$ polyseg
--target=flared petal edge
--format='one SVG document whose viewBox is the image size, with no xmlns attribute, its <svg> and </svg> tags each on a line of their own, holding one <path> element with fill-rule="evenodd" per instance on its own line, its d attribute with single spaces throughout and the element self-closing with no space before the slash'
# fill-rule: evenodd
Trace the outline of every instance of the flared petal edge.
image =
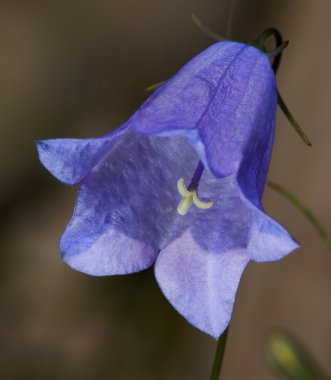
<svg viewBox="0 0 331 380">
<path fill-rule="evenodd" d="M 36 145 L 40 161 L 47 170 L 57 179 L 67 185 L 75 185 L 79 184 L 108 152 L 115 144 L 121 140 L 120 138 L 129 127 L 128 122 L 114 131 L 105 135 L 96 138 L 82 139 L 58 139 L 40 140 L 36 141 Z"/>
</svg>

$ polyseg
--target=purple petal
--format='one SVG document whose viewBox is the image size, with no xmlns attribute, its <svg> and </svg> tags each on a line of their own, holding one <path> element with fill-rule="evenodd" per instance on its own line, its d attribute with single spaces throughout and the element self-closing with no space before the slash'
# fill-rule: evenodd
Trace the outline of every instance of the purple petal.
<svg viewBox="0 0 331 380">
<path fill-rule="evenodd" d="M 250 258 L 255 261 L 260 262 L 268 262 L 278 260 L 284 257 L 300 246 L 280 224 L 279 224 L 260 211 L 255 212 L 254 224 L 251 231 L 250 243 L 249 244 L 248 249 L 250 253 Z"/>
<path fill-rule="evenodd" d="M 75 269 L 91 274 L 98 275 L 132 273 L 149 267 L 153 262 L 159 250 L 168 240 L 179 217 L 176 210 L 180 197 L 177 191 L 176 183 L 181 176 L 187 178 L 193 171 L 198 159 L 193 149 L 187 140 L 181 137 L 173 138 L 142 136 L 128 132 L 123 143 L 94 168 L 84 180 L 80 188 L 73 217 L 61 239 L 60 248 L 64 260 Z M 184 223 L 178 230 L 182 229 L 191 222 L 191 218 L 181 219 L 179 224 Z"/>
<path fill-rule="evenodd" d="M 242 273 L 249 260 L 246 250 L 240 248 L 222 252 L 211 252 L 195 242 L 191 232 L 188 230 L 183 233 L 181 237 L 169 244 L 160 254 L 156 262 L 155 271 L 157 280 L 164 294 L 177 311 L 183 315 L 192 325 L 218 339 L 229 323 L 233 308 L 236 293 Z"/>
<path fill-rule="evenodd" d="M 298 246 L 284 229 L 244 197 L 238 184 L 235 176 L 220 179 L 216 179 L 210 173 L 204 172 L 199 188 L 200 193 L 215 202 L 209 210 L 191 210 L 191 225 L 179 237 L 178 235 L 163 248 L 156 262 L 156 277 L 163 292 L 174 307 L 192 324 L 203 331 L 208 333 L 217 339 L 229 323 L 231 315 L 236 292 L 242 272 L 250 259 L 258 261 L 269 261 L 280 259 Z M 174 225 L 175 231 L 178 226 Z"/>
<path fill-rule="evenodd" d="M 71 267 L 81 272 L 92 275 L 99 276 L 134 273 L 145 269 L 151 266 L 154 262 L 158 252 L 151 246 L 139 240 L 134 239 L 118 231 L 114 228 L 108 228 L 101 234 L 97 236 L 81 236 L 82 241 L 75 240 L 80 236 L 72 237 L 68 237 L 68 230 L 62 238 L 60 245 L 63 259 Z"/>
<path fill-rule="evenodd" d="M 138 110 L 133 116 L 132 120 L 136 126 L 136 130 L 142 133 L 151 134 L 197 128 L 211 101 L 214 97 L 220 81 L 223 77 L 240 51 L 245 48 L 244 44 L 228 42 L 223 42 L 212 45 L 189 61 L 178 73 L 171 78 L 163 85 L 158 88 L 152 95 Z M 227 94 L 223 94 L 222 98 Z"/>
<path fill-rule="evenodd" d="M 207 210 L 200 210 L 193 208 L 184 218 L 191 217 L 191 224 L 163 248 L 156 262 L 156 277 L 163 292 L 174 307 L 191 323 L 203 331 L 208 333 L 217 339 L 227 326 L 231 316 L 235 296 L 241 275 L 249 259 L 247 248 L 250 237 L 250 231 L 254 222 L 252 205 L 243 201 L 241 193 L 234 176 L 223 179 L 217 179 L 210 172 L 204 171 L 199 187 L 199 195 L 213 200 L 213 206 Z M 178 227 L 174 225 L 174 231 Z"/>
<path fill-rule="evenodd" d="M 261 201 L 269 165 L 273 142 L 277 101 L 277 94 L 274 74 L 267 56 L 256 49 L 247 45 L 229 42 L 222 42 L 211 46 L 188 63 L 150 98 L 136 113 L 132 119 L 135 130 L 145 134 L 165 134 L 169 136 L 176 134 L 188 136 L 202 160 L 215 176 L 219 178 L 236 177 L 242 199 L 250 213 L 246 212 L 248 220 L 242 224 L 251 235 L 251 239 L 246 238 L 247 233 L 242 235 L 242 239 L 246 239 L 244 246 L 250 245 L 250 253 L 253 259 L 260 261 L 274 260 L 284 256 L 299 246 L 279 224 L 268 217 L 264 212 Z M 212 207 L 201 218 L 218 220 L 218 226 L 224 225 L 230 212 L 225 213 Z M 209 232 L 211 227 L 207 222 L 204 229 L 200 223 L 198 228 L 193 228 L 194 238 L 203 245 L 203 234 Z M 238 238 L 230 234 L 223 234 L 223 241 L 216 241 L 220 246 L 227 247 L 231 243 L 238 244 Z M 232 213 L 238 213 L 238 205 L 233 207 Z M 233 223 L 228 223 L 229 229 L 233 228 Z M 215 212 L 219 213 L 217 217 L 212 216 Z"/>
<path fill-rule="evenodd" d="M 40 160 L 47 170 L 60 181 L 70 185 L 75 185 L 83 180 L 104 155 L 112 149 L 116 143 L 120 141 L 124 128 L 117 129 L 117 131 L 95 139 L 61 139 L 41 140 L 36 143 Z"/>
<path fill-rule="evenodd" d="M 213 45 L 194 58 L 150 97 L 131 118 L 132 126 L 137 132 L 145 134 L 178 135 L 188 136 L 200 158 L 216 177 L 223 178 L 233 174 L 237 176 L 239 185 L 247 199 L 257 207 L 262 209 L 261 200 L 267 174 L 273 142 L 277 101 L 277 94 L 274 75 L 267 55 L 248 45 L 230 42 L 222 42 Z"/>
<path fill-rule="evenodd" d="M 243 163 L 249 161 L 251 173 L 256 175 L 257 169 L 253 162 L 259 165 L 262 160 L 269 166 L 269 156 L 264 155 L 270 142 L 272 144 L 273 140 L 277 102 L 275 78 L 267 56 L 253 48 L 245 48 L 232 64 L 222 80 L 199 125 L 200 135 L 205 148 L 207 161 L 212 172 L 219 177 L 224 177 L 238 172 Z"/>
<path fill-rule="evenodd" d="M 135 131 L 146 134 L 181 134 L 191 138 L 196 150 L 209 168 L 217 177 L 225 177 L 238 171 L 246 152 L 250 147 L 254 147 L 256 155 L 263 155 L 266 147 L 265 142 L 273 133 L 277 97 L 276 93 L 275 78 L 267 55 L 252 47 L 244 44 L 229 42 L 222 42 L 213 45 L 194 58 L 187 64 L 173 77 L 157 90 L 138 110 L 131 119 Z"/>
</svg>

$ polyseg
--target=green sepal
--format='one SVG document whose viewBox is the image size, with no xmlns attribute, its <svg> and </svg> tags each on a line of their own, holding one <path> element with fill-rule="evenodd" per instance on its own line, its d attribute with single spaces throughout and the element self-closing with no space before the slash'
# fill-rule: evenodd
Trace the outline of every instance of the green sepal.
<svg viewBox="0 0 331 380">
<path fill-rule="evenodd" d="M 147 87 L 146 89 L 145 87 L 145 91 L 149 92 L 152 91 L 156 90 L 159 87 L 164 83 L 167 81 L 162 81 L 157 83 L 156 83 Z"/>
<path fill-rule="evenodd" d="M 279 92 L 280 91 L 277 91 L 278 103 L 279 106 L 291 125 L 295 130 L 307 146 L 312 146 L 312 144 L 310 140 L 305 133 L 290 111 L 289 110 L 281 96 Z"/>
</svg>

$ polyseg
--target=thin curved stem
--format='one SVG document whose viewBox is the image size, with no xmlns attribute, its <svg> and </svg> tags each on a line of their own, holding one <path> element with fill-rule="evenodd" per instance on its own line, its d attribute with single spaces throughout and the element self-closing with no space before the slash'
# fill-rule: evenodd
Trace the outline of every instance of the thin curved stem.
<svg viewBox="0 0 331 380">
<path fill-rule="evenodd" d="M 217 347 L 215 355 L 214 362 L 210 378 L 210 380 L 219 380 L 220 375 L 223 361 L 228 332 L 228 328 L 227 328 L 220 337 L 218 341 Z"/>
<path fill-rule="evenodd" d="M 307 219 L 312 225 L 316 231 L 322 239 L 327 248 L 331 251 L 331 236 L 323 226 L 313 212 L 305 206 L 305 204 L 298 198 L 283 187 L 282 186 L 271 181 L 268 181 L 268 186 L 279 193 L 292 203 Z"/>
<path fill-rule="evenodd" d="M 196 15 L 192 13 L 191 16 L 193 21 L 200 30 L 209 37 L 215 41 L 221 41 L 228 40 L 228 39 L 219 35 L 213 31 L 208 27 L 204 25 L 201 21 Z"/>
</svg>

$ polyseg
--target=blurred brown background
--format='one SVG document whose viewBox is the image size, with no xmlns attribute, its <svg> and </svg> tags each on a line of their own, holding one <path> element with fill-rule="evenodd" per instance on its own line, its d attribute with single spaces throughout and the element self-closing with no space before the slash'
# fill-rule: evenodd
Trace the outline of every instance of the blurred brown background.
<svg viewBox="0 0 331 380">
<path fill-rule="evenodd" d="M 192 327 L 172 309 L 159 290 L 151 270 L 135 275 L 120 277 L 94 278 L 75 272 L 60 261 L 57 245 L 60 236 L 71 214 L 76 191 L 58 183 L 39 164 L 33 142 L 37 139 L 56 137 L 89 137 L 104 133 L 121 124 L 147 96 L 143 88 L 169 77 L 194 55 L 213 42 L 192 23 L 190 15 L 193 11 L 209 26 L 220 34 L 225 33 L 231 0 L 102 0 L 6 1 L 0 2 L 0 81 L 1 175 L 0 338 L 0 379 L 113 379 L 117 380 L 184 379 L 196 380 L 208 378 L 216 344 L 212 339 Z M 313 148 L 305 147 L 280 113 L 270 177 L 297 194 L 315 211 L 327 228 L 331 231 L 331 170 L 330 44 L 331 30 L 331 2 L 326 0 L 237 0 L 232 27 L 232 37 L 241 41 L 255 38 L 265 27 L 276 26 L 289 41 L 278 77 L 278 85 L 289 106 L 313 141 Z M 306 220 L 279 195 L 267 189 L 265 195 L 266 209 L 277 219 L 283 223 L 302 244 L 302 248 L 280 262 L 265 264 L 250 264 L 242 280 L 233 317 L 224 366 L 222 380 L 255 379 L 273 379 L 262 361 L 262 337 L 273 325 L 286 327 L 301 338 L 327 372 L 331 373 L 331 256 Z"/>
</svg>

